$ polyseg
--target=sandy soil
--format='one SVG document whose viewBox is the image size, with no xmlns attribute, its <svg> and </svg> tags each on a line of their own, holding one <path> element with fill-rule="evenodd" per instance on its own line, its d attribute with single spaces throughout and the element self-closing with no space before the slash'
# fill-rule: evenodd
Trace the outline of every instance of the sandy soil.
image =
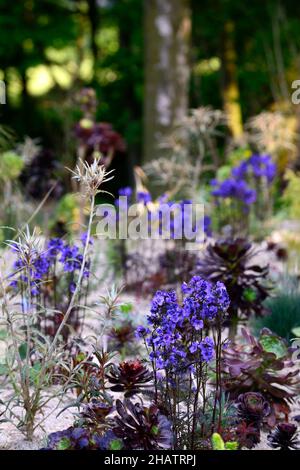
<svg viewBox="0 0 300 470">
<path fill-rule="evenodd" d="M 71 410 L 67 410 L 57 417 L 59 411 L 62 407 L 62 404 L 47 418 L 43 424 L 44 429 L 38 428 L 35 433 L 34 438 L 30 443 L 16 427 L 9 423 L 2 424 L 0 430 L 0 449 L 5 450 L 37 450 L 46 445 L 47 436 L 49 433 L 65 429 L 73 424 L 74 418 L 73 414 Z M 53 400 L 47 408 L 46 406 L 45 414 L 49 413 L 53 409 L 57 408 L 57 399 L 53 399 Z"/>
</svg>

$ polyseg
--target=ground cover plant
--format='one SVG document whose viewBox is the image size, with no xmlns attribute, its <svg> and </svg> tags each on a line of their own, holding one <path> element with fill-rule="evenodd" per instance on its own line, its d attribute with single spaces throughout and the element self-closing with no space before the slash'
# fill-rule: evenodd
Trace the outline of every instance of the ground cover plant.
<svg viewBox="0 0 300 470">
<path fill-rule="evenodd" d="M 9 246 L 17 254 L 17 260 L 14 266 L 13 279 L 8 275 L 9 286 L 15 289 L 19 289 L 20 297 L 17 301 L 8 296 L 5 280 L 1 277 L 3 323 L 5 324 L 9 334 L 7 347 L 6 366 L 8 377 L 12 387 L 12 393 L 5 402 L 1 401 L 5 408 L 2 412 L 3 419 L 10 421 L 24 432 L 30 441 L 37 426 L 36 420 L 38 415 L 52 397 L 45 389 L 53 380 L 55 373 L 55 367 L 61 358 L 62 351 L 58 344 L 64 336 L 64 328 L 69 326 L 68 322 L 74 313 L 74 307 L 77 303 L 83 280 L 86 275 L 88 262 L 87 257 L 90 244 L 92 222 L 94 215 L 94 207 L 96 194 L 100 191 L 99 186 L 108 179 L 105 169 L 95 160 L 92 165 L 84 164 L 82 169 L 77 167 L 73 173 L 75 178 L 81 183 L 83 191 L 90 203 L 90 214 L 87 232 L 84 237 L 84 243 L 83 254 L 78 254 L 78 248 L 69 249 L 68 245 L 63 247 L 61 240 L 51 240 L 44 249 L 36 233 L 30 233 L 29 228 L 22 232 L 17 240 L 10 241 Z M 64 249 L 60 260 L 64 263 L 65 272 L 73 272 L 76 268 L 78 272 L 76 281 L 69 285 L 69 301 L 64 311 L 60 311 L 55 305 L 56 297 L 56 288 L 54 288 L 54 304 L 48 309 L 43 295 L 43 304 L 39 304 L 39 296 L 49 280 L 47 275 L 51 270 L 51 261 L 48 256 L 56 258 L 59 247 Z M 39 328 L 43 320 L 49 328 L 44 335 L 43 328 Z M 51 317 L 44 313 L 50 310 Z M 15 280 L 16 270 L 19 274 Z M 52 278 L 56 281 L 54 272 Z M 19 406 L 20 412 L 16 411 Z"/>
</svg>

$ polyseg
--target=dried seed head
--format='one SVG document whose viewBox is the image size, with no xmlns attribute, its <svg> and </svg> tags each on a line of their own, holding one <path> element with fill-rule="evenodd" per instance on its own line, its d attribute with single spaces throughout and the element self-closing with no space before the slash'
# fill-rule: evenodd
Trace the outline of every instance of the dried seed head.
<svg viewBox="0 0 300 470">
<path fill-rule="evenodd" d="M 72 178 L 79 182 L 83 189 L 85 196 L 94 197 L 98 193 L 107 191 L 99 189 L 102 184 L 106 182 L 111 180 L 114 176 L 108 176 L 115 170 L 107 171 L 104 165 L 99 165 L 99 160 L 95 158 L 94 163 L 90 164 L 85 161 L 80 160 L 74 171 L 70 170 L 73 174 Z"/>
<path fill-rule="evenodd" d="M 31 266 L 34 260 L 41 254 L 42 250 L 42 241 L 39 236 L 35 228 L 31 234 L 28 226 L 26 226 L 25 230 L 20 232 L 17 240 L 8 240 L 7 245 L 11 247 L 13 251 L 17 253 L 19 260 L 22 262 L 23 266 Z"/>
<path fill-rule="evenodd" d="M 38 155 L 42 148 L 40 144 L 40 139 L 37 138 L 33 139 L 27 136 L 26 136 L 24 140 L 24 142 L 17 144 L 17 153 L 21 155 L 23 159 L 26 164 L 30 164 L 34 158 Z"/>
</svg>

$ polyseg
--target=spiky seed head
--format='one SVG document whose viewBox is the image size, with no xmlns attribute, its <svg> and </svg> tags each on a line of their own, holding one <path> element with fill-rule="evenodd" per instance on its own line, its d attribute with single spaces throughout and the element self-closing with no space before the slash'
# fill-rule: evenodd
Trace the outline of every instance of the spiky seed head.
<svg viewBox="0 0 300 470">
<path fill-rule="evenodd" d="M 21 260 L 23 265 L 30 267 L 35 259 L 41 254 L 42 250 L 42 241 L 35 227 L 32 233 L 27 225 L 26 228 L 20 231 L 17 240 L 8 240 L 6 244 L 14 251 L 17 252 L 19 260 Z"/>
<path fill-rule="evenodd" d="M 99 165 L 99 159 L 95 159 L 91 165 L 89 163 L 80 159 L 79 163 L 74 170 L 70 170 L 73 175 L 72 179 L 73 178 L 81 184 L 85 196 L 92 197 L 101 192 L 107 192 L 100 189 L 100 186 L 104 183 L 109 181 L 115 176 L 108 176 L 115 170 L 107 171 L 104 165 Z"/>
</svg>

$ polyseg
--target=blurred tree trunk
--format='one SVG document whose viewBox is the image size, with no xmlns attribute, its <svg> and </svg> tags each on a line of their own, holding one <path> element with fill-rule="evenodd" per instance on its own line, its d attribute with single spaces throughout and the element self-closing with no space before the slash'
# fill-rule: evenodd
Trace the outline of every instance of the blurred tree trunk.
<svg viewBox="0 0 300 470">
<path fill-rule="evenodd" d="M 188 108 L 189 63 L 188 58 L 191 29 L 191 23 L 190 4 L 189 0 L 144 0 L 145 34 L 145 66 L 144 131 L 144 162 L 157 158 L 161 155 L 161 145 L 171 133 L 175 125 L 186 115 Z"/>
<path fill-rule="evenodd" d="M 242 135 L 243 131 L 241 106 L 240 105 L 240 99 L 239 86 L 237 76 L 236 53 L 234 39 L 234 23 L 230 21 L 227 21 L 224 26 L 224 30 L 223 34 L 221 47 L 222 51 L 221 55 L 222 59 L 223 83 L 223 96 L 224 110 L 227 115 L 229 128 L 233 137 L 238 138 Z"/>
<path fill-rule="evenodd" d="M 88 8 L 87 15 L 88 13 L 88 18 L 90 25 L 91 50 L 92 51 L 93 59 L 93 74 L 95 74 L 97 64 L 98 54 L 98 49 L 96 40 L 96 36 L 98 28 L 99 16 L 99 8 L 97 4 L 97 0 L 87 0 Z"/>
</svg>

